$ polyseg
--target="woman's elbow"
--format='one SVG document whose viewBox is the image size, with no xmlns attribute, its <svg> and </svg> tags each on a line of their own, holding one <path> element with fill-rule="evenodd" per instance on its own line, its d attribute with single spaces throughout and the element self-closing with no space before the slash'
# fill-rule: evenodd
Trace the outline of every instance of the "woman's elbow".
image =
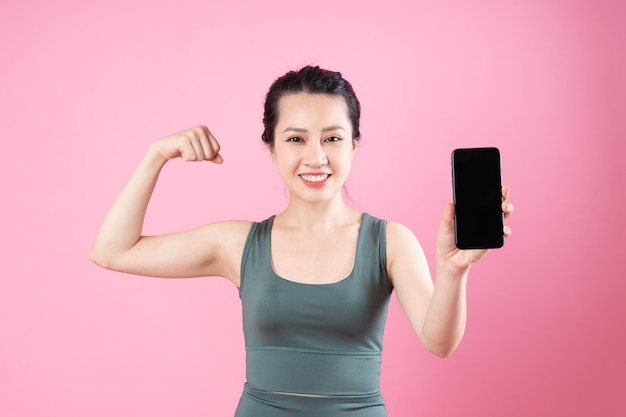
<svg viewBox="0 0 626 417">
<path fill-rule="evenodd" d="M 111 270 L 114 269 L 113 257 L 109 255 L 104 251 L 94 246 L 91 249 L 89 255 L 90 260 L 95 264 L 100 267 Z"/>
<path fill-rule="evenodd" d="M 454 349 L 450 349 L 446 350 L 442 349 L 429 349 L 430 352 L 439 358 L 444 359 L 449 357 L 454 351 Z"/>
<path fill-rule="evenodd" d="M 425 348 L 431 353 L 440 358 L 444 359 L 449 357 L 453 354 L 457 347 L 458 343 L 456 344 L 447 344 L 429 345 L 425 345 Z"/>
</svg>

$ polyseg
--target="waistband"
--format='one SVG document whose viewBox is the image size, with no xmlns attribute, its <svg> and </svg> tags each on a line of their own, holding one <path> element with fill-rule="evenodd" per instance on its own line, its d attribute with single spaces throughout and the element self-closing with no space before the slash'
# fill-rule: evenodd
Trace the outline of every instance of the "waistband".
<svg viewBox="0 0 626 417">
<path fill-rule="evenodd" d="M 347 352 L 274 347 L 246 347 L 246 373 L 248 386 L 256 390 L 331 396 L 360 396 L 380 393 L 381 352 Z"/>
<path fill-rule="evenodd" d="M 270 415 L 276 417 L 309 416 L 319 417 L 326 416 L 381 417 L 387 417 L 385 402 L 380 392 L 361 396 L 319 397 L 309 397 L 268 392 L 252 388 L 246 384 L 235 417 Z"/>
</svg>

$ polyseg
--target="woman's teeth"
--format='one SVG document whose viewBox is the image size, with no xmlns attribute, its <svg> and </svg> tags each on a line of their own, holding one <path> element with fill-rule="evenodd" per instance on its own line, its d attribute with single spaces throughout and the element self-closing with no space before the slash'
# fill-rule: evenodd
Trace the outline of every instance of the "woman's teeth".
<svg viewBox="0 0 626 417">
<path fill-rule="evenodd" d="M 312 182 L 319 182 L 323 181 L 328 178 L 329 175 L 327 174 L 323 175 L 300 175 L 305 181 Z"/>
</svg>

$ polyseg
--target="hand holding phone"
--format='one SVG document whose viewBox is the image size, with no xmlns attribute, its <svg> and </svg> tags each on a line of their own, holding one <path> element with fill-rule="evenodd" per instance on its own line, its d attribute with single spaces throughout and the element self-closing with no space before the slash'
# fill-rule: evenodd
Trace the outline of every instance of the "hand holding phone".
<svg viewBox="0 0 626 417">
<path fill-rule="evenodd" d="M 454 221 L 456 246 L 460 249 L 478 249 L 501 248 L 504 243 L 502 201 L 501 164 L 499 148 L 491 147 L 486 148 L 467 148 L 455 149 L 452 153 L 452 176 L 455 211 Z"/>
</svg>

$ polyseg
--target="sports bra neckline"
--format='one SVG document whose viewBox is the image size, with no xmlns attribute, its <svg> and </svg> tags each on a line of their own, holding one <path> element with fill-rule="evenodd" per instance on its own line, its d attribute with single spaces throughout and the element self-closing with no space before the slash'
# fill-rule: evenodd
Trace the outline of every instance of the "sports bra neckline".
<svg viewBox="0 0 626 417">
<path fill-rule="evenodd" d="M 361 217 L 357 239 L 357 243 L 351 270 L 346 276 L 336 281 L 325 283 L 316 283 L 296 281 L 282 276 L 275 270 L 273 261 L 271 241 L 271 233 L 273 226 L 275 215 L 272 215 L 268 220 L 269 224 L 268 243 L 269 259 L 272 276 L 280 281 L 298 286 L 322 287 L 339 285 L 347 281 L 350 281 L 354 275 L 362 243 L 363 236 L 362 232 L 367 213 L 362 213 Z"/>
</svg>

